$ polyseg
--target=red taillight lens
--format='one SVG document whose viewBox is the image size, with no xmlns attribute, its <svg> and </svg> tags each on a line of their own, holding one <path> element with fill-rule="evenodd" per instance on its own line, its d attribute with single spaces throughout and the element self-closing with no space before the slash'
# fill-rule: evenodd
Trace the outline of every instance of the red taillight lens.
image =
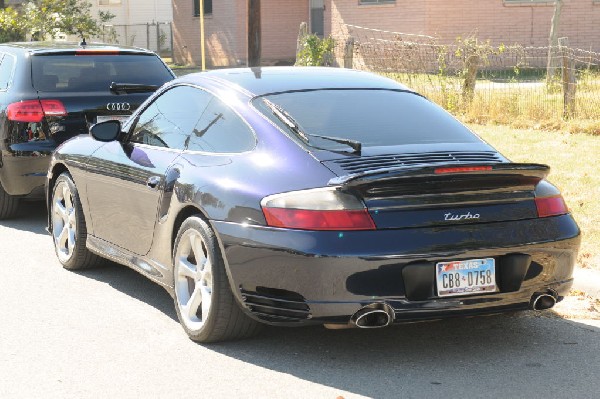
<svg viewBox="0 0 600 399">
<path fill-rule="evenodd" d="M 118 55 L 121 53 L 117 50 L 95 49 L 86 49 L 84 50 L 77 50 L 75 53 L 76 56 L 95 55 Z"/>
<path fill-rule="evenodd" d="M 343 192 L 335 188 L 321 188 L 277 194 L 265 198 L 260 202 L 268 225 L 274 227 L 308 230 L 374 230 L 376 227 L 368 211 L 361 200 L 351 194 Z"/>
<path fill-rule="evenodd" d="M 565 202 L 561 195 L 557 195 L 555 196 L 536 198 L 535 201 L 538 213 L 539 218 L 560 215 L 568 213 L 568 209 Z"/>
<path fill-rule="evenodd" d="M 66 109 L 60 100 L 50 100 L 46 99 L 44 100 L 26 100 L 10 104 L 7 107 L 7 116 L 9 120 L 19 122 L 26 122 L 37 123 L 41 122 L 44 116 L 66 116 L 67 114 Z"/>
<path fill-rule="evenodd" d="M 310 230 L 373 230 L 376 228 L 367 210 L 311 210 L 295 209 L 273 208 L 263 208 L 268 225 L 275 227 Z"/>
<path fill-rule="evenodd" d="M 468 167 L 454 167 L 436 168 L 435 171 L 436 174 L 457 173 L 475 172 L 480 171 L 489 171 L 493 170 L 491 166 L 470 166 Z"/>
</svg>

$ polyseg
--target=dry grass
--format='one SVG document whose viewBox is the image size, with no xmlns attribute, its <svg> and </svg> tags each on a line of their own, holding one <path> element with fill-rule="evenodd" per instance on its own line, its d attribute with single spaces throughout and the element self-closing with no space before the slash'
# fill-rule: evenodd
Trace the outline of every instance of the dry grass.
<svg viewBox="0 0 600 399">
<path fill-rule="evenodd" d="M 548 164 L 552 169 L 549 179 L 560 188 L 566 201 L 582 231 L 582 244 L 578 258 L 579 267 L 600 269 L 600 174 L 596 162 L 600 162 L 600 137 L 586 134 L 572 134 L 561 132 L 530 129 L 517 129 L 505 126 L 479 125 L 469 125 L 473 130 L 507 157 L 516 162 L 532 162 Z"/>
</svg>

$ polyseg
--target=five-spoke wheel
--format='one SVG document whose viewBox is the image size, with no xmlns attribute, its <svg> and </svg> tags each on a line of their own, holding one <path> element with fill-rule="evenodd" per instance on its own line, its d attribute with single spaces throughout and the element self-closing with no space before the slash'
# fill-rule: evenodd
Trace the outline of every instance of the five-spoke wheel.
<svg viewBox="0 0 600 399">
<path fill-rule="evenodd" d="M 65 268 L 74 270 L 97 266 L 102 259 L 89 251 L 86 247 L 87 230 L 77 190 L 71 176 L 67 172 L 63 172 L 56 180 L 52 191 L 52 195 L 50 200 L 51 226 L 51 230 L 56 254 L 60 262 Z"/>
<path fill-rule="evenodd" d="M 194 216 L 185 220 L 179 230 L 175 243 L 173 260 L 174 299 L 178 317 L 184 329 L 191 339 L 200 342 L 211 342 L 248 337 L 258 332 L 261 325 L 243 313 L 232 293 L 227 276 L 221 252 L 218 245 L 216 236 L 207 222 L 200 217 Z"/>
</svg>

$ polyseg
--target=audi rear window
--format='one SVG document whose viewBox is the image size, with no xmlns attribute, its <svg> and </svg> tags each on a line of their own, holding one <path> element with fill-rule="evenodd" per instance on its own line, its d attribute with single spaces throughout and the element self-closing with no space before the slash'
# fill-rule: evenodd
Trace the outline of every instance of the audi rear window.
<svg viewBox="0 0 600 399">
<path fill-rule="evenodd" d="M 307 135 L 311 146 L 335 150 L 342 149 L 347 146 L 339 144 L 333 141 L 311 136 L 316 135 L 332 137 L 357 141 L 366 146 L 388 146 L 410 144 L 443 143 L 472 143 L 481 141 L 471 131 L 440 107 L 420 96 L 411 92 L 395 90 L 371 89 L 321 89 L 279 93 L 264 96 L 267 100 L 276 105 L 294 119 L 300 130 Z M 285 125 L 277 121 L 273 113 L 259 97 L 253 101 L 257 108 L 266 116 L 285 129 Z"/>
<path fill-rule="evenodd" d="M 111 82 L 155 85 L 159 86 L 173 78 L 172 74 L 157 56 L 151 55 L 133 55 L 129 54 L 113 55 L 62 55 L 38 55 L 32 57 L 32 73 L 33 85 L 36 90 L 44 92 L 73 92 L 108 91 Z"/>
</svg>

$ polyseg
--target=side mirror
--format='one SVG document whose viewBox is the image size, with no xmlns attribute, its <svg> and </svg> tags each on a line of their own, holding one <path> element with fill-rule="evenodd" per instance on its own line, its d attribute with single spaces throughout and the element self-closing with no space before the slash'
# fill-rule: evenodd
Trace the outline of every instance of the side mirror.
<svg viewBox="0 0 600 399">
<path fill-rule="evenodd" d="M 117 120 L 110 120 L 104 122 L 98 123 L 91 127 L 90 132 L 94 139 L 103 142 L 110 142 L 118 139 L 121 133 L 121 122 Z"/>
</svg>

